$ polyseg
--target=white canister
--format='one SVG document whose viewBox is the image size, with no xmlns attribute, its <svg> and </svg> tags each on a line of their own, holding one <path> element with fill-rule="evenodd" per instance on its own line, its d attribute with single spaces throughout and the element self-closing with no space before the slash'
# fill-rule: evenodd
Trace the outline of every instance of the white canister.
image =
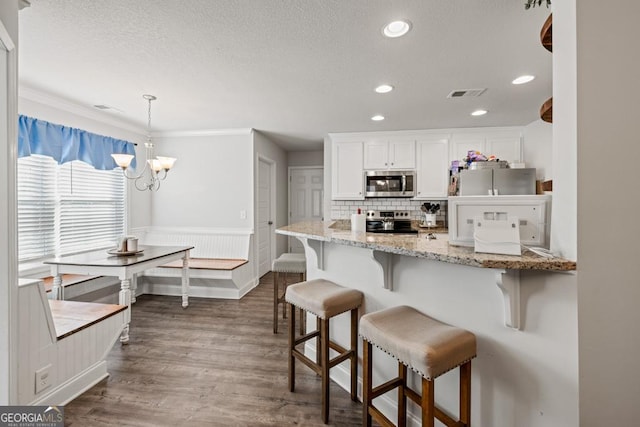
<svg viewBox="0 0 640 427">
<path fill-rule="evenodd" d="M 436 214 L 425 213 L 425 223 L 424 225 L 432 227 L 436 226 Z"/>
<path fill-rule="evenodd" d="M 129 237 L 127 240 L 126 247 L 128 252 L 134 252 L 138 250 L 138 239 L 134 237 Z"/>
</svg>

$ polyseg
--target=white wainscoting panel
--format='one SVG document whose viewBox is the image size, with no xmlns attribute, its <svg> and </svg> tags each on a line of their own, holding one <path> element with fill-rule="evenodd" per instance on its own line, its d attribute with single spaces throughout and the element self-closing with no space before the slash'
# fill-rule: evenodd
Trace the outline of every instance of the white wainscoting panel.
<svg viewBox="0 0 640 427">
<path fill-rule="evenodd" d="M 19 352 L 21 356 L 18 375 L 18 404 L 31 404 L 64 405 L 107 375 L 104 359 L 118 338 L 123 327 L 126 311 L 123 311 L 60 340 L 57 341 L 51 313 L 42 282 L 25 280 L 20 282 L 19 293 Z M 35 372 L 50 364 L 50 386 L 36 394 L 35 389 Z"/>
<path fill-rule="evenodd" d="M 167 245 L 165 246 L 193 245 L 194 249 L 191 252 L 191 258 L 215 258 L 248 259 L 249 249 L 249 243 L 252 230 L 220 229 L 171 228 L 157 227 L 150 227 L 142 233 L 138 232 L 136 233 L 143 244 L 152 245 Z"/>
</svg>

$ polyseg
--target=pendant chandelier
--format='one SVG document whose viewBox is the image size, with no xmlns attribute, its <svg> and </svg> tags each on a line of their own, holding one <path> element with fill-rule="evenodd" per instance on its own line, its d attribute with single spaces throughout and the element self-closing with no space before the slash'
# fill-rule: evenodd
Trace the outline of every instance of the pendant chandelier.
<svg viewBox="0 0 640 427">
<path fill-rule="evenodd" d="M 136 189 L 142 191 L 148 190 L 151 191 L 157 191 L 160 187 L 160 182 L 165 179 L 169 171 L 175 162 L 177 158 L 157 156 L 153 159 L 153 151 L 154 145 L 151 140 L 151 101 L 158 99 L 152 95 L 142 95 L 148 102 L 148 111 L 147 140 L 145 143 L 145 160 L 143 169 L 136 175 L 131 175 L 127 172 L 130 164 L 134 156 L 127 154 L 111 154 L 116 163 L 122 170 L 124 176 L 128 179 L 134 180 Z"/>
</svg>

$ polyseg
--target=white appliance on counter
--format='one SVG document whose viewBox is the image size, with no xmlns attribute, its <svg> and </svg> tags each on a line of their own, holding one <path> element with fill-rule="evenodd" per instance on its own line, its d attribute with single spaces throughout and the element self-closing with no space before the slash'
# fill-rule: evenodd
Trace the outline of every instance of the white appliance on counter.
<svg viewBox="0 0 640 427">
<path fill-rule="evenodd" d="M 550 240 L 551 195 L 511 195 L 509 196 L 453 196 L 448 198 L 448 214 L 449 244 L 463 246 L 474 246 L 474 219 L 479 217 L 489 220 L 511 217 L 518 217 L 520 241 L 524 245 L 548 248 Z"/>
</svg>

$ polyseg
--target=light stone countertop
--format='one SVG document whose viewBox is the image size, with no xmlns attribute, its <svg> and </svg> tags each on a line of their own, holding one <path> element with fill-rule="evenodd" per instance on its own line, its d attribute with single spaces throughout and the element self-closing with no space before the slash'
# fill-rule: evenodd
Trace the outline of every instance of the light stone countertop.
<svg viewBox="0 0 640 427">
<path fill-rule="evenodd" d="M 364 248 L 401 255 L 410 256 L 457 264 L 486 268 L 525 270 L 571 271 L 576 269 L 576 262 L 560 258 L 545 258 L 526 251 L 522 256 L 475 253 L 473 247 L 452 246 L 448 242 L 448 234 L 435 232 L 436 240 L 427 240 L 426 235 L 422 230 L 419 234 L 382 234 L 359 232 L 353 232 L 342 223 L 337 223 L 333 221 L 311 221 L 297 223 L 277 229 L 276 233 L 286 235 Z"/>
</svg>

